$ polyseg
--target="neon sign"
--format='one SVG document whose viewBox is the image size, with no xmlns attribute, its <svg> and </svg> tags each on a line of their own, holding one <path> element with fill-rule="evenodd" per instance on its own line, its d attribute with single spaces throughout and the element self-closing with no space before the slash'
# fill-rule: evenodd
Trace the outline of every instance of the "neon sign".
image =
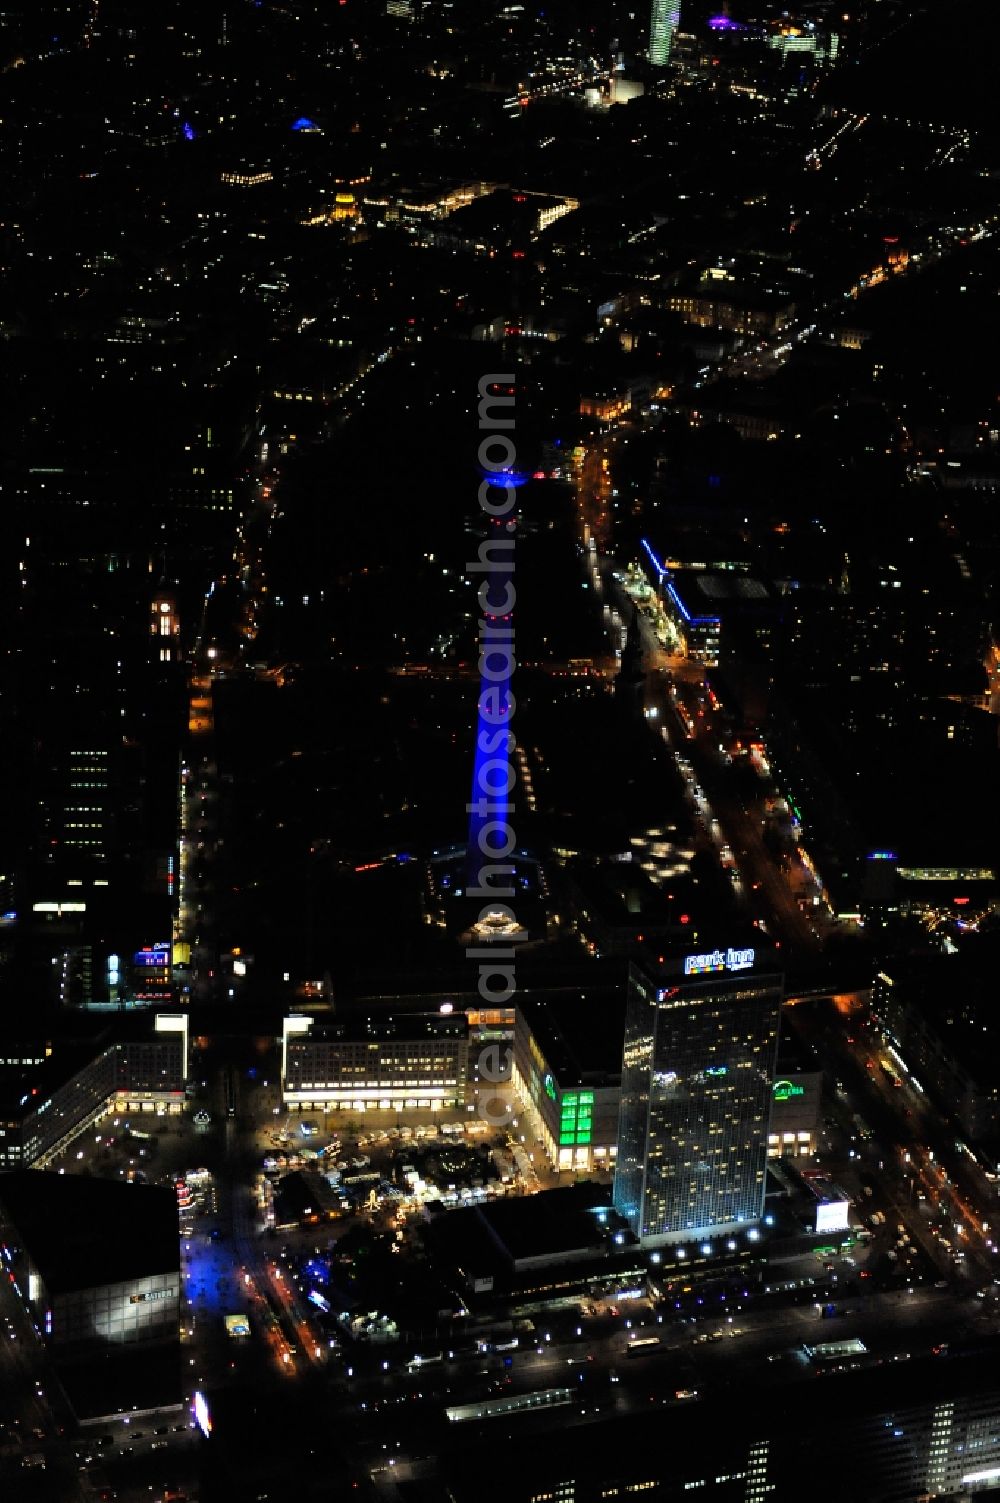
<svg viewBox="0 0 1000 1503">
<path fill-rule="evenodd" d="M 149 967 L 170 967 L 170 944 L 161 943 L 134 953 L 133 957 L 135 965 Z"/>
<path fill-rule="evenodd" d="M 783 1102 L 795 1097 L 800 1097 L 805 1094 L 804 1087 L 796 1085 L 787 1080 L 779 1080 L 774 1083 L 773 1090 L 773 1097 L 775 1101 Z"/>
<path fill-rule="evenodd" d="M 752 968 L 755 958 L 755 950 L 751 948 L 737 949 L 729 948 L 724 952 L 720 950 L 684 957 L 684 976 L 696 976 L 727 971 L 740 971 Z"/>
</svg>

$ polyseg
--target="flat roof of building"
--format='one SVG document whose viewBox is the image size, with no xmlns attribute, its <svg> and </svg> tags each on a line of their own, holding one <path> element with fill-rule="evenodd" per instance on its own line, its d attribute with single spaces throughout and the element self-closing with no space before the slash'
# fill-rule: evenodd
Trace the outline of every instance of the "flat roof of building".
<svg viewBox="0 0 1000 1503">
<path fill-rule="evenodd" d="M 754 577 L 734 571 L 699 571 L 692 569 L 679 572 L 670 582 L 670 587 L 682 607 L 695 617 L 716 613 L 726 605 L 760 604 L 769 601 L 771 597 L 767 586 Z"/>
<path fill-rule="evenodd" d="M 562 993 L 548 993 L 537 997 L 517 999 L 517 1008 L 561 1088 L 588 1085 L 620 1085 L 627 991 L 623 984 L 617 987 L 568 989 Z"/>
<path fill-rule="evenodd" d="M 691 567 L 672 574 L 664 562 L 665 555 L 656 549 L 648 539 L 642 539 L 642 547 L 653 567 L 658 585 L 671 598 L 686 621 L 703 624 L 718 619 L 720 611 L 727 606 L 758 606 L 768 603 L 772 597 L 769 587 L 758 579 L 736 569 L 702 570 Z"/>
<path fill-rule="evenodd" d="M 0 1176 L 0 1206 L 18 1232 L 50 1294 L 103 1286 L 178 1271 L 180 1258 L 177 1201 L 173 1189 L 29 1169 L 11 1171 Z"/>
<path fill-rule="evenodd" d="M 339 1206 L 342 1197 L 318 1171 L 309 1169 L 289 1172 L 278 1180 L 275 1192 L 276 1223 L 282 1225 L 292 1221 L 300 1221 L 310 1216 L 325 1215 Z"/>
<path fill-rule="evenodd" d="M 1000 1055 L 1000 1030 L 996 1022 L 996 966 L 1000 956 L 1000 946 L 983 935 L 978 943 L 959 955 L 923 956 L 888 964 L 884 967 L 894 986 L 902 991 L 904 1003 L 915 1008 L 946 1049 L 980 1086 L 992 1085 Z"/>
<path fill-rule="evenodd" d="M 823 1066 L 818 1054 L 812 1046 L 796 1032 L 788 1027 L 784 1027 L 780 1036 L 777 1066 L 780 1075 L 822 1073 Z M 786 985 L 786 996 L 790 990 Z"/>
<path fill-rule="evenodd" d="M 393 1039 L 408 1040 L 425 1038 L 464 1037 L 468 1030 L 467 1018 L 457 1005 L 451 1004 L 454 1010 L 447 1013 L 410 1009 L 403 1005 L 397 1009 L 393 998 L 393 1011 L 382 1016 L 360 1011 L 347 1016 L 323 1017 L 305 1033 L 291 1036 L 288 1045 L 304 1042 L 360 1042 Z M 302 1011 L 309 1016 L 308 1005 L 304 1003 Z"/>
<path fill-rule="evenodd" d="M 530 1196 L 500 1199 L 476 1208 L 493 1235 L 502 1245 L 511 1261 L 534 1257 L 573 1253 L 602 1245 L 606 1235 L 596 1214 L 597 1210 L 609 1212 L 608 1191 L 594 1184 L 584 1183 L 561 1187 Z"/>
<path fill-rule="evenodd" d="M 57 1045 L 38 1062 L 6 1067 L 0 1075 L 0 1115 L 13 1120 L 26 1118 L 43 1102 L 81 1070 L 99 1056 L 109 1045 L 108 1040 L 95 1040 L 94 1044 L 74 1043 Z"/>
<path fill-rule="evenodd" d="M 586 1182 L 544 1191 L 532 1196 L 501 1199 L 478 1206 L 447 1212 L 432 1223 L 432 1238 L 453 1261 L 474 1272 L 514 1267 L 520 1261 L 541 1257 L 557 1258 L 601 1249 L 606 1235 L 595 1212 L 599 1207 L 610 1213 L 608 1189 Z"/>
</svg>

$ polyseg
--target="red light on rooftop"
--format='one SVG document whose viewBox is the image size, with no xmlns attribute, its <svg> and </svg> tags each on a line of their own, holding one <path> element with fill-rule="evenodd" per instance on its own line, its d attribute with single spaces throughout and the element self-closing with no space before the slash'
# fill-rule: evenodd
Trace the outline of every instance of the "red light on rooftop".
<svg viewBox="0 0 1000 1503">
<path fill-rule="evenodd" d="M 970 901 L 969 897 L 965 896 L 960 896 L 953 899 L 954 904 L 961 906 L 967 905 Z"/>
</svg>

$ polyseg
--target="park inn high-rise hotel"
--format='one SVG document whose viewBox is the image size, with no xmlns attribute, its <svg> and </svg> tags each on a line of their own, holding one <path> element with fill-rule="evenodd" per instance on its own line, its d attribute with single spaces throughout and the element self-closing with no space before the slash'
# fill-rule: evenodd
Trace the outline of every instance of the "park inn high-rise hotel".
<svg viewBox="0 0 1000 1503">
<path fill-rule="evenodd" d="M 676 984 L 655 984 L 634 968 L 630 975 L 624 1046 L 614 1203 L 644 1244 L 671 1243 L 730 1234 L 759 1224 L 763 1214 L 769 1119 L 783 992 L 783 976 L 754 971 L 754 950 L 720 950 L 686 959 Z"/>
</svg>

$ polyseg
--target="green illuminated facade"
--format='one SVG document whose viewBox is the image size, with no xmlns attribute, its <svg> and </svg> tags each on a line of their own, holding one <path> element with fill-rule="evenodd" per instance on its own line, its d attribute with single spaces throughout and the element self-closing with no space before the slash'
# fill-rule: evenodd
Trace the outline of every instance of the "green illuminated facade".
<svg viewBox="0 0 1000 1503">
<path fill-rule="evenodd" d="M 560 1121 L 559 1146 L 564 1147 L 592 1144 L 594 1095 L 592 1091 L 571 1091 L 563 1094 L 560 1105 Z"/>
</svg>

